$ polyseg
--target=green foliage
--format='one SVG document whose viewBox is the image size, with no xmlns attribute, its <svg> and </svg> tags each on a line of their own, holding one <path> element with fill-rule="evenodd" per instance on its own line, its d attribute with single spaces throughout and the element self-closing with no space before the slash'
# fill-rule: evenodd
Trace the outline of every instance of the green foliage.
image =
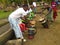
<svg viewBox="0 0 60 45">
<path fill-rule="evenodd" d="M 27 3 L 32 4 L 33 1 L 39 1 L 37 2 L 42 1 L 42 0 L 32 0 L 28 0 L 28 3 L 27 0 L 0 0 L 0 4 L 1 2 L 4 6 L 5 7 L 11 4 L 13 3 L 11 2 L 15 2 L 17 4 L 21 4 L 19 5 L 24 4 L 29 4 Z M 43 1 L 50 3 L 52 0 L 43 0 Z"/>
<path fill-rule="evenodd" d="M 0 11 L 0 19 L 7 18 L 12 11 L 6 12 L 5 13 L 2 9 L 2 11 Z"/>
</svg>

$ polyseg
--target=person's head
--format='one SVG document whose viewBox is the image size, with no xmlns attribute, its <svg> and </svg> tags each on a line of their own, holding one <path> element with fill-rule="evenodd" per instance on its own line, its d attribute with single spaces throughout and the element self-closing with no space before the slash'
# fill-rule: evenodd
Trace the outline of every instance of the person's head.
<svg viewBox="0 0 60 45">
<path fill-rule="evenodd" d="M 46 3 L 44 3 L 45 8 L 49 7 L 50 6 Z"/>
<path fill-rule="evenodd" d="M 28 5 L 23 5 L 23 9 L 26 11 L 29 10 L 29 9 Z"/>
<path fill-rule="evenodd" d="M 55 0 L 52 0 L 53 3 Z"/>
</svg>

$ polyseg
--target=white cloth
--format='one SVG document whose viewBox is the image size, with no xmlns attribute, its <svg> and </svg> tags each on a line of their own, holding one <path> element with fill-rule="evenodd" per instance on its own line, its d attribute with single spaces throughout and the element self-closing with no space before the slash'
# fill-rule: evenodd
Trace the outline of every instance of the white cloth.
<svg viewBox="0 0 60 45">
<path fill-rule="evenodd" d="M 16 19 L 20 17 L 23 17 L 24 15 L 28 15 L 27 14 L 24 10 L 23 8 L 18 8 L 18 9 L 11 13 L 9 17 Z"/>
<path fill-rule="evenodd" d="M 20 38 L 23 39 L 24 38 L 22 32 L 21 33 L 21 28 L 19 27 L 18 20 L 10 17 L 9 20 L 9 22 L 11 26 L 14 31 L 16 38 Z"/>
<path fill-rule="evenodd" d="M 27 13 L 27 14 L 33 11 L 32 10 L 31 8 L 25 12 Z"/>
<path fill-rule="evenodd" d="M 28 13 L 32 12 L 32 11 L 31 7 L 28 11 Z"/>
<path fill-rule="evenodd" d="M 33 1 L 33 6 L 36 7 L 37 6 L 35 1 L 34 3 Z"/>
<path fill-rule="evenodd" d="M 23 17 L 24 15 L 28 15 L 27 14 L 24 10 L 23 8 L 19 8 L 10 14 L 8 19 L 12 29 L 14 30 L 16 38 L 23 38 L 23 35 L 19 26 L 19 17 Z"/>
</svg>

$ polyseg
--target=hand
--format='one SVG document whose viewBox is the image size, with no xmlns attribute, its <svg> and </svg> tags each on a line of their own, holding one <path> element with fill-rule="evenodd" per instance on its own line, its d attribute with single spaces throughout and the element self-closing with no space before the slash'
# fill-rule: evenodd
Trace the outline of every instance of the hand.
<svg viewBox="0 0 60 45">
<path fill-rule="evenodd" d="M 23 17 L 20 19 L 25 20 L 25 18 Z"/>
</svg>

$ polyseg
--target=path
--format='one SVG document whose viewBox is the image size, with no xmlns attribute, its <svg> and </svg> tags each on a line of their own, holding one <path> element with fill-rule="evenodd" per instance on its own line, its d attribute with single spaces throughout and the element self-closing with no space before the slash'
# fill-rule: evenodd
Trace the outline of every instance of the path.
<svg viewBox="0 0 60 45">
<path fill-rule="evenodd" d="M 0 27 L 8 23 L 8 20 L 6 19 L 0 19 Z"/>
<path fill-rule="evenodd" d="M 50 23 L 50 28 L 49 29 L 45 29 L 41 28 L 41 26 L 40 22 L 37 22 L 36 26 L 37 24 L 37 34 L 36 34 L 34 39 L 32 40 L 27 39 L 29 40 L 26 42 L 26 45 L 60 45 L 60 21 L 59 17 L 60 19 L 59 15 L 55 23 L 54 21 L 51 25 Z M 38 20 L 39 15 L 36 19 Z"/>
<path fill-rule="evenodd" d="M 7 24 L 1 27 L 0 28 L 0 35 L 7 31 L 8 31 L 9 27 L 10 28 L 9 24 Z"/>
</svg>

